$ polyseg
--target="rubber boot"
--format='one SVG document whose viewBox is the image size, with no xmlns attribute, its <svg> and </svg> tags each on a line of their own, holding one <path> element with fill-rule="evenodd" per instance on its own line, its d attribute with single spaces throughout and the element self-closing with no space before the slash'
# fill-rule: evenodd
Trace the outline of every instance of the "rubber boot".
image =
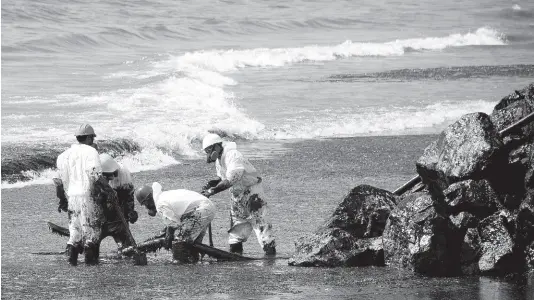
<svg viewBox="0 0 534 300">
<path fill-rule="evenodd" d="M 75 246 L 68 244 L 67 245 L 66 251 L 67 259 L 70 265 L 75 266 L 77 265 L 78 255 L 79 252 Z"/>
<path fill-rule="evenodd" d="M 173 259 L 182 263 L 186 263 L 188 264 L 195 263 L 199 261 L 199 253 L 193 249 L 185 242 L 175 242 L 177 241 L 173 242 L 172 250 L 173 254 Z"/>
<path fill-rule="evenodd" d="M 275 255 L 276 253 L 276 247 L 275 242 L 274 240 L 269 243 L 265 244 L 264 243 L 263 249 L 266 255 Z"/>
<path fill-rule="evenodd" d="M 233 253 L 240 254 L 240 256 L 243 252 L 243 246 L 242 242 L 237 242 L 239 243 L 231 244 L 230 245 L 230 252 Z"/>
<path fill-rule="evenodd" d="M 92 243 L 93 242 L 89 242 L 84 246 L 85 256 L 85 263 L 88 265 L 94 265 L 98 264 L 98 252 L 99 254 L 98 244 Z"/>
</svg>

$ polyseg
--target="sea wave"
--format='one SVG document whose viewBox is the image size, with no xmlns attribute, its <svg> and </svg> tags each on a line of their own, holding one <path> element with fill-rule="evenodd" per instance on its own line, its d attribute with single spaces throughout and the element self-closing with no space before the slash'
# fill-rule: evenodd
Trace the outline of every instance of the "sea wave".
<svg viewBox="0 0 534 300">
<path fill-rule="evenodd" d="M 249 67 L 280 67 L 285 65 L 310 61 L 321 62 L 350 57 L 379 56 L 397 56 L 402 55 L 407 51 L 442 50 L 449 47 L 456 47 L 490 45 L 507 45 L 506 35 L 492 28 L 482 27 L 473 32 L 462 34 L 458 33 L 443 37 L 432 37 L 398 40 L 382 43 L 355 42 L 348 40 L 340 44 L 331 46 L 321 46 L 317 45 L 294 48 L 262 48 L 239 50 L 213 50 L 189 52 L 179 56 L 172 57 L 170 62 L 165 63 L 179 66 L 193 66 L 218 72 L 227 72 Z"/>
</svg>

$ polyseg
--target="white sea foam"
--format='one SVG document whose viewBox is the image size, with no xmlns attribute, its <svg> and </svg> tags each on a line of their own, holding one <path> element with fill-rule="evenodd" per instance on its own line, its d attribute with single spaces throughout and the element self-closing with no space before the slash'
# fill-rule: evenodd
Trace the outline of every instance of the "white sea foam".
<svg viewBox="0 0 534 300">
<path fill-rule="evenodd" d="M 341 58 L 361 56 L 396 56 L 403 55 L 407 49 L 424 50 L 440 50 L 450 47 L 458 47 L 476 45 L 506 45 L 506 37 L 492 28 L 482 27 L 473 32 L 462 34 L 458 33 L 443 37 L 433 37 L 398 40 L 382 43 L 375 43 L 355 42 L 349 40 L 337 45 L 329 46 L 309 46 L 294 48 L 262 48 L 239 50 L 217 50 L 189 52 L 173 58 L 172 63 L 179 67 L 192 65 L 205 69 L 220 72 L 227 72 L 249 67 L 280 67 L 285 65 L 309 61 L 330 61 Z"/>
<path fill-rule="evenodd" d="M 494 103 L 480 100 L 466 103 L 445 102 L 426 106 L 421 108 L 417 107 L 379 108 L 366 109 L 352 114 L 329 113 L 318 119 L 298 120 L 291 123 L 286 123 L 262 134 L 260 138 L 265 139 L 306 139 L 324 137 L 360 136 L 373 135 L 394 135 L 410 133 L 432 133 L 441 130 L 467 113 L 476 112 L 482 112 L 489 113 L 493 109 Z"/>
<path fill-rule="evenodd" d="M 520 5 L 516 4 L 514 4 L 512 8 L 514 10 L 518 11 L 522 9 Z"/>
</svg>

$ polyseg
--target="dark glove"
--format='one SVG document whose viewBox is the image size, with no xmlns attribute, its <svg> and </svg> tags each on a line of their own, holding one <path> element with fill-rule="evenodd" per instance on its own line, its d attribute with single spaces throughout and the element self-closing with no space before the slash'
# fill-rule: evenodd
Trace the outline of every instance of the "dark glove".
<svg viewBox="0 0 534 300">
<path fill-rule="evenodd" d="M 133 224 L 138 220 L 138 214 L 135 210 L 128 212 L 128 218 L 130 223 Z"/>
<path fill-rule="evenodd" d="M 202 190 L 201 193 L 202 195 L 208 198 L 212 195 L 211 191 L 208 189 L 204 189 L 206 190 Z"/>
<path fill-rule="evenodd" d="M 60 199 L 58 207 L 58 212 L 60 212 L 61 213 L 62 211 L 67 212 L 68 210 L 68 203 L 67 199 L 63 198 L 64 199 Z"/>
<path fill-rule="evenodd" d="M 59 200 L 58 211 L 58 212 L 65 211 L 65 212 L 68 211 L 68 201 L 65 195 L 63 184 L 60 184 L 56 185 L 56 195 Z"/>
<path fill-rule="evenodd" d="M 170 250 L 172 247 L 172 243 L 174 239 L 174 234 L 176 229 L 170 226 L 169 225 L 166 229 L 165 240 L 164 247 L 166 250 Z"/>
<path fill-rule="evenodd" d="M 202 188 L 202 190 L 208 190 L 209 188 L 217 186 L 218 183 L 221 182 L 221 179 L 212 179 L 214 180 L 209 180 L 206 185 L 205 184 Z"/>
</svg>

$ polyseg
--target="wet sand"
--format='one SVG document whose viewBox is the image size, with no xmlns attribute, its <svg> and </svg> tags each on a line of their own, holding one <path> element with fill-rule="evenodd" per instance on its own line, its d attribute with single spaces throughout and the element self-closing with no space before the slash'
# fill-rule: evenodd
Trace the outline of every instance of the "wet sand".
<svg viewBox="0 0 534 300">
<path fill-rule="evenodd" d="M 217 262 L 209 261 L 196 265 L 172 265 L 170 254 L 166 251 L 148 255 L 148 266 L 134 266 L 130 260 L 115 260 L 113 253 L 115 246 L 111 237 L 102 243 L 103 261 L 96 267 L 85 266 L 81 259 L 78 267 L 69 267 L 62 255 L 35 255 L 30 252 L 63 251 L 67 238 L 51 235 L 46 226 L 46 220 L 66 227 L 67 215 L 58 213 L 53 185 L 36 185 L 18 189 L 2 189 L 2 296 L 11 299 L 67 299 L 82 297 L 89 299 L 153 299 L 353 299 L 357 297 L 364 299 L 525 299 L 534 294 L 534 279 L 521 283 L 485 277 L 451 278 L 427 278 L 387 267 L 347 268 L 308 268 L 288 267 L 287 259 L 261 260 L 246 262 Z M 435 136 L 402 136 L 398 137 L 371 137 L 331 139 L 285 143 L 265 141 L 238 145 L 262 174 L 270 208 L 269 215 L 274 227 L 279 257 L 290 257 L 294 250 L 294 241 L 300 236 L 312 233 L 329 215 L 349 189 L 360 184 L 368 184 L 392 191 L 415 175 L 415 161 Z M 215 176 L 214 165 L 208 165 L 202 160 L 186 160 L 182 164 L 159 170 L 135 173 L 133 182 L 136 186 L 158 180 L 165 189 L 185 188 L 198 191 L 207 180 Z M 226 241 L 229 224 L 229 192 L 224 192 L 212 198 L 217 207 L 217 214 L 213 223 L 213 236 L 215 247 L 227 249 Z M 136 206 L 141 218 L 131 228 L 136 240 L 141 241 L 153 235 L 164 226 L 158 218 L 150 218 L 144 209 Z M 262 250 L 252 235 L 244 245 L 245 255 L 262 258 Z"/>
</svg>

